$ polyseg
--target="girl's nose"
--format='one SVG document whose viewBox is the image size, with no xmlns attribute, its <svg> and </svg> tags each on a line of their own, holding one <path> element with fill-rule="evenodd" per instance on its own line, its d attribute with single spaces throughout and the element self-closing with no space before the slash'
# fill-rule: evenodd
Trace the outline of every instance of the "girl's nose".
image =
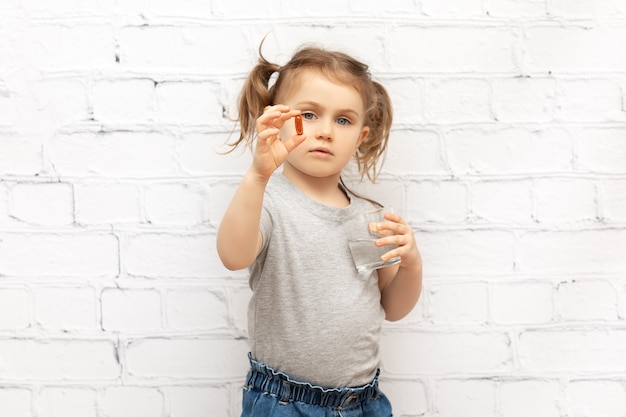
<svg viewBox="0 0 626 417">
<path fill-rule="evenodd" d="M 316 136 L 317 139 L 333 141 L 333 122 L 329 120 L 323 119 L 318 123 L 318 128 Z"/>
</svg>

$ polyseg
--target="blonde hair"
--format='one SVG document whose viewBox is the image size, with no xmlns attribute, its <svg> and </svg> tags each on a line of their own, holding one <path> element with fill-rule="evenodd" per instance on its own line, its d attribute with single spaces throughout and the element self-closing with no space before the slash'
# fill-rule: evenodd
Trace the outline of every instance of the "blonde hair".
<svg viewBox="0 0 626 417">
<path fill-rule="evenodd" d="M 384 87 L 372 79 L 367 65 L 342 52 L 330 51 L 316 47 L 304 47 L 298 50 L 290 60 L 282 67 L 265 59 L 261 52 L 262 42 L 259 51 L 259 62 L 248 75 L 241 93 L 238 106 L 241 131 L 238 140 L 230 144 L 234 148 L 243 143 L 251 145 L 255 136 L 255 121 L 263 112 L 266 106 L 276 104 L 276 98 L 292 85 L 295 78 L 305 70 L 315 70 L 330 80 L 354 87 L 362 97 L 365 110 L 364 125 L 369 127 L 369 134 L 359 147 L 355 156 L 361 179 L 366 175 L 373 183 L 378 175 L 378 165 L 384 162 L 393 115 L 390 98 Z M 268 85 L 274 74 L 278 75 L 273 86 Z"/>
</svg>

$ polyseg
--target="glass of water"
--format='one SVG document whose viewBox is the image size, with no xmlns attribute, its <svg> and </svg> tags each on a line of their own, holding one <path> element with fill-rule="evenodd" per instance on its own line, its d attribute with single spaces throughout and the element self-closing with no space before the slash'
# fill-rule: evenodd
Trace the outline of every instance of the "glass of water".
<svg viewBox="0 0 626 417">
<path fill-rule="evenodd" d="M 357 271 L 360 272 L 372 270 L 396 264 L 402 260 L 399 256 L 384 261 L 380 257 L 397 246 L 389 245 L 379 247 L 374 244 L 375 240 L 384 236 L 378 230 L 378 224 L 387 221 L 384 217 L 385 212 L 393 212 L 392 208 L 381 207 L 364 212 L 354 214 L 345 218 L 343 222 L 343 226 L 347 236 L 349 246 Z"/>
</svg>

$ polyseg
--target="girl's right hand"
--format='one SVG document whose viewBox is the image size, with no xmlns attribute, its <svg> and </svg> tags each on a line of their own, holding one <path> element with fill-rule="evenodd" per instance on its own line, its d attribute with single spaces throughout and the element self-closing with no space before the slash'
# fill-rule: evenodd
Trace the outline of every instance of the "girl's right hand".
<svg viewBox="0 0 626 417">
<path fill-rule="evenodd" d="M 253 167 L 257 174 L 265 178 L 269 178 L 273 173 L 286 159 L 289 153 L 306 139 L 306 135 L 295 135 L 281 142 L 280 131 L 286 121 L 302 113 L 298 110 L 292 110 L 286 105 L 266 106 L 263 113 L 256 121 L 257 140 L 254 154 Z"/>
</svg>

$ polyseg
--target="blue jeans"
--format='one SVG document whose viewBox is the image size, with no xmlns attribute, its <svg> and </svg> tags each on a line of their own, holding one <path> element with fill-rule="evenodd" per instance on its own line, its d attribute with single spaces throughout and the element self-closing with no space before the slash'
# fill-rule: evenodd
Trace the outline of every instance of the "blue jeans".
<svg viewBox="0 0 626 417">
<path fill-rule="evenodd" d="M 250 356 L 251 369 L 248 374 L 243 394 L 243 407 L 241 417 L 392 417 L 391 405 L 386 397 L 380 390 L 378 386 L 378 373 L 372 382 L 361 387 L 351 388 L 324 388 L 301 382 L 296 381 L 283 373 L 275 371 L 268 366 L 256 361 Z"/>
</svg>

